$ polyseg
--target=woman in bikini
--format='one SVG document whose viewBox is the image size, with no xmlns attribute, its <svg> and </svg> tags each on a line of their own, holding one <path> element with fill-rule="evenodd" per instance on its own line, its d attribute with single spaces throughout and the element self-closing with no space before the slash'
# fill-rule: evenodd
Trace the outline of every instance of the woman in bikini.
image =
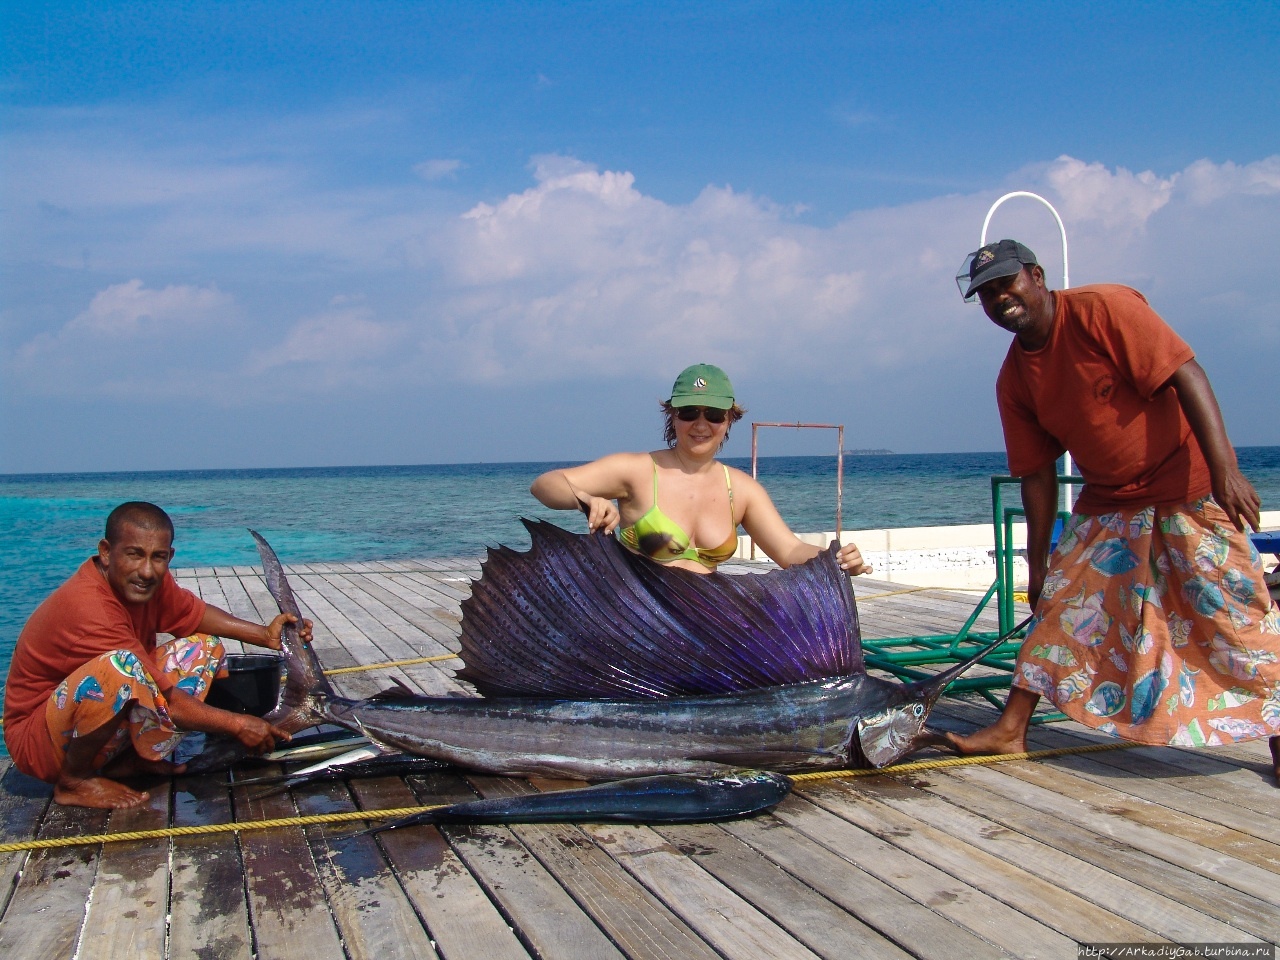
<svg viewBox="0 0 1280 960">
<path fill-rule="evenodd" d="M 589 530 L 618 531 L 619 540 L 630 549 L 659 563 L 707 574 L 736 553 L 739 524 L 763 551 L 783 568 L 803 562 L 821 553 L 821 547 L 801 542 L 783 520 L 763 487 L 747 474 L 715 461 L 732 425 L 745 413 L 735 402 L 732 385 L 722 370 L 707 363 L 686 368 L 675 381 L 670 399 L 662 404 L 666 419 L 665 439 L 669 448 L 648 453 L 616 453 L 581 466 L 544 473 L 531 485 L 531 494 L 552 509 L 579 509 L 587 515 Z M 851 575 L 871 572 L 854 543 L 847 543 L 839 550 L 839 565 Z"/>
</svg>

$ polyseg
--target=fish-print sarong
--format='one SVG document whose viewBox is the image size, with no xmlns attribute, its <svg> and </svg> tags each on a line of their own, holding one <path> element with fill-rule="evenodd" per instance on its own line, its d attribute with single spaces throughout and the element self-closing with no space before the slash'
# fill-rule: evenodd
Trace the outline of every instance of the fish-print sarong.
<svg viewBox="0 0 1280 960">
<path fill-rule="evenodd" d="M 165 697 L 136 655 L 123 649 L 100 655 L 86 663 L 55 688 L 46 705 L 46 721 L 60 766 L 70 740 L 93 732 L 127 708 L 128 716 L 94 760 L 94 769 L 101 769 L 130 744 L 143 760 L 165 760 L 184 738 L 170 718 Z M 186 693 L 203 700 L 214 677 L 227 675 L 222 641 L 216 636 L 198 634 L 157 644 L 155 658 L 165 676 Z"/>
<path fill-rule="evenodd" d="M 1216 745 L 1280 734 L 1280 613 L 1267 592 L 1261 560 L 1247 536 L 1234 528 L 1224 511 L 1209 497 L 1187 504 L 1136 509 L 1097 516 L 1071 515 L 1054 553 L 1032 626 L 1019 654 L 1014 685 L 1051 699 L 1066 716 L 1104 732 L 1141 743 L 1186 746 Z"/>
</svg>

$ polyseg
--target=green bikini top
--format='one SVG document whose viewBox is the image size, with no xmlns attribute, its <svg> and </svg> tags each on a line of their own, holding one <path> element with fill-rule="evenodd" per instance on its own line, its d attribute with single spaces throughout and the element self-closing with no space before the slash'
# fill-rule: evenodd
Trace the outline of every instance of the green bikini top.
<svg viewBox="0 0 1280 960">
<path fill-rule="evenodd" d="M 658 507 L 658 478 L 656 460 L 653 465 L 653 506 L 633 524 L 618 531 L 618 538 L 625 546 L 657 562 L 666 563 L 681 559 L 694 561 L 712 569 L 731 558 L 738 547 L 737 525 L 733 523 L 733 491 L 728 467 L 722 464 L 729 496 L 731 533 L 724 543 L 714 548 L 694 548 L 688 534 Z"/>
</svg>

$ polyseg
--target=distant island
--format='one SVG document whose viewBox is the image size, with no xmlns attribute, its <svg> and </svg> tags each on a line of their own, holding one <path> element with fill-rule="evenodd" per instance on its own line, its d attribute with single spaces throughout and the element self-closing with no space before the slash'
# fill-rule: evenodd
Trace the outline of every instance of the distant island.
<svg viewBox="0 0 1280 960">
<path fill-rule="evenodd" d="M 847 456 L 868 456 L 893 455 L 893 451 L 886 449 L 873 449 L 867 448 L 865 449 L 844 449 L 843 454 Z"/>
</svg>

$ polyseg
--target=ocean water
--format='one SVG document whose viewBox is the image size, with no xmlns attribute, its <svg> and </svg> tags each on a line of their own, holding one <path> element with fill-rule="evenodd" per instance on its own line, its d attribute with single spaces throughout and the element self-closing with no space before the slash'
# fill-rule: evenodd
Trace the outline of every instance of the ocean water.
<svg viewBox="0 0 1280 960">
<path fill-rule="evenodd" d="M 248 527 L 263 533 L 286 563 L 483 555 L 486 548 L 500 543 L 523 550 L 529 543 L 519 517 L 552 519 L 571 529 L 585 529 L 581 515 L 544 509 L 527 492 L 538 473 L 567 464 L 545 463 L 486 464 L 0 476 L 0 676 L 7 676 L 9 657 L 21 627 L 39 602 L 95 550 L 107 513 L 122 500 L 149 500 L 168 509 L 176 524 L 176 567 L 259 563 Z M 843 529 L 990 523 L 990 476 L 1006 472 L 1002 453 L 846 456 L 843 495 Z M 835 457 L 762 457 L 758 473 L 787 522 L 797 531 L 833 530 L 835 525 L 836 476 Z M 1239 449 L 1242 468 L 1261 493 L 1265 509 L 1280 509 L 1280 446 Z M 728 459 L 729 464 L 750 471 L 750 460 Z"/>
</svg>

